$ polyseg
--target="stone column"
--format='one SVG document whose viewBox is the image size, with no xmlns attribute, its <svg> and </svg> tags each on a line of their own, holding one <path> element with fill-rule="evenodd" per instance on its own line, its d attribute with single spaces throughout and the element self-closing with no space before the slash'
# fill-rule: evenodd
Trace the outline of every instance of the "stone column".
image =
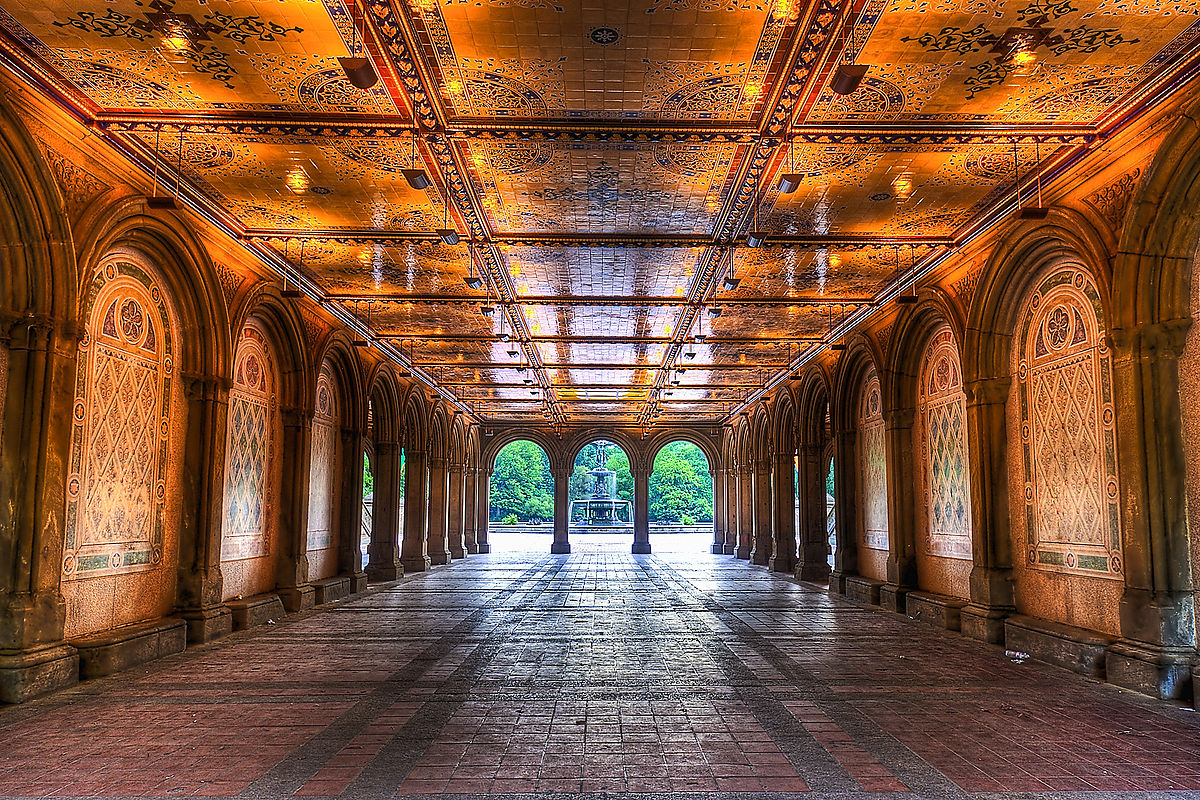
<svg viewBox="0 0 1200 800">
<path fill-rule="evenodd" d="M 734 555 L 736 551 L 738 538 L 737 474 L 734 465 L 727 465 L 722 470 L 722 496 L 721 501 L 724 524 L 724 540 L 722 552 L 726 555 Z"/>
<path fill-rule="evenodd" d="M 428 551 L 428 542 L 431 496 L 430 473 L 425 452 L 409 450 L 406 454 L 407 463 L 406 474 L 404 534 L 401 559 L 404 570 L 411 572 L 427 571 L 432 563 Z"/>
<path fill-rule="evenodd" d="M 286 610 L 293 612 L 313 607 L 315 601 L 315 588 L 308 583 L 309 566 L 307 556 L 307 531 L 311 446 L 313 415 L 311 410 L 287 409 L 283 412 L 282 475 L 279 519 L 280 527 L 279 548 L 275 560 L 277 591 Z"/>
<path fill-rule="evenodd" d="M 6 398 L 0 410 L 0 545 L 0 702 L 16 703 L 78 682 L 77 651 L 64 642 L 65 604 L 60 590 L 64 545 L 63 512 L 75 371 L 76 343 L 47 318 L 0 319 L 0 335 L 7 339 L 8 367 Z"/>
<path fill-rule="evenodd" d="M 397 579 L 403 575 L 399 552 L 400 524 L 399 505 L 401 473 L 401 447 L 397 442 L 376 441 L 375 446 L 375 473 L 372 528 L 368 552 L 367 577 L 373 581 L 388 581 Z"/>
<path fill-rule="evenodd" d="M 724 486 L 725 470 L 713 467 L 711 474 L 713 479 L 713 514 L 714 536 L 711 550 L 712 554 L 724 554 L 726 531 L 724 497 Z"/>
<path fill-rule="evenodd" d="M 836 547 L 834 568 L 830 576 L 829 591 L 841 594 L 846 593 L 846 577 L 858 575 L 858 545 L 857 482 L 856 431 L 842 432 L 838 431 L 834 436 L 835 444 L 834 468 L 835 474 L 835 487 Z"/>
<path fill-rule="evenodd" d="M 755 538 L 754 533 L 755 516 L 754 511 L 754 474 L 752 464 L 740 464 L 737 481 L 738 499 L 738 532 L 737 547 L 734 554 L 738 559 L 750 559 Z"/>
<path fill-rule="evenodd" d="M 829 580 L 826 486 L 823 464 L 824 447 L 817 444 L 802 444 L 798 452 L 799 528 L 797 532 L 799 555 L 793 576 L 799 580 L 823 582 Z"/>
<path fill-rule="evenodd" d="M 478 552 L 484 554 L 492 552 L 488 537 L 489 532 L 490 500 L 490 479 L 493 471 L 489 469 L 480 469 L 477 480 L 477 494 L 476 535 Z"/>
<path fill-rule="evenodd" d="M 772 498 L 774 529 L 774 543 L 772 555 L 768 565 L 771 571 L 794 573 L 796 560 L 796 531 L 795 524 L 796 512 L 794 472 L 795 468 L 795 455 L 789 452 L 776 453 L 774 460 Z"/>
<path fill-rule="evenodd" d="M 467 554 L 475 554 L 479 552 L 476 533 L 478 500 L 478 482 L 479 468 L 470 467 L 465 471 L 464 482 L 465 487 L 464 510 L 464 524 L 463 539 L 464 549 Z"/>
<path fill-rule="evenodd" d="M 464 474 L 464 466 L 460 463 L 452 463 L 449 469 L 449 488 L 447 505 L 449 514 L 449 522 L 447 530 L 447 542 L 451 557 L 455 559 L 463 559 L 466 555 L 464 536 L 464 513 L 466 504 Z"/>
<path fill-rule="evenodd" d="M 912 432 L 915 416 L 914 408 L 885 410 L 885 457 L 889 537 L 889 553 L 887 561 L 887 581 L 880 588 L 880 603 L 883 608 L 896 612 L 906 612 L 906 593 L 918 588 L 917 573 L 913 492 L 917 491 L 912 462 L 913 450 Z"/>
<path fill-rule="evenodd" d="M 773 539 L 772 522 L 772 487 L 770 470 L 771 458 L 769 454 L 764 454 L 755 462 L 753 475 L 754 485 L 754 535 L 750 562 L 762 566 L 767 566 L 772 556 Z"/>
<path fill-rule="evenodd" d="M 1189 692 L 1191 664 L 1197 663 L 1193 591 L 1196 578 L 1189 573 L 1189 522 L 1187 518 L 1187 475 L 1180 406 L 1178 370 L 1186 339 L 1187 323 L 1177 321 L 1165 324 L 1144 324 L 1132 330 L 1111 330 L 1120 483 L 1125 587 L 1119 608 L 1121 638 L 1110 647 L 1106 659 L 1106 678 L 1113 683 L 1165 699 L 1179 699 Z M 1200 689 L 1200 667 L 1193 683 Z"/>
<path fill-rule="evenodd" d="M 970 602 L 960 611 L 962 632 L 971 637 L 994 643 L 1002 643 L 1004 638 L 1004 619 L 1014 611 L 1008 488 L 1006 402 L 1013 382 L 1010 375 L 996 378 L 972 381 L 965 386 L 970 479 L 973 568 L 970 577 Z"/>
<path fill-rule="evenodd" d="M 185 395 L 187 406 L 187 430 L 184 442 L 179 566 L 177 574 L 177 605 L 187 625 L 188 642 L 194 643 L 210 642 L 232 632 L 232 615 L 222 603 L 221 541 L 224 518 L 224 479 L 227 427 L 229 381 L 223 378 L 185 376 Z"/>
<path fill-rule="evenodd" d="M 366 589 L 367 581 L 362 562 L 361 543 L 362 527 L 364 443 L 362 430 L 344 427 L 341 431 L 340 441 L 341 451 L 344 455 L 342 460 L 340 481 L 341 493 L 338 509 L 338 530 L 337 543 L 339 575 L 349 579 L 351 593 L 358 593 Z"/>
<path fill-rule="evenodd" d="M 428 521 L 428 539 L 427 552 L 431 565 L 443 565 L 450 562 L 451 557 L 447 543 L 448 511 L 448 469 L 447 462 L 441 458 L 431 458 L 429 474 L 430 483 Z"/>
<path fill-rule="evenodd" d="M 634 531 L 634 540 L 631 552 L 635 554 L 651 554 L 651 548 L 649 537 L 649 484 L 650 470 L 640 466 L 631 471 L 634 483 L 633 513 Z"/>
<path fill-rule="evenodd" d="M 554 488 L 554 508 L 552 554 L 569 554 L 571 550 L 569 539 L 569 477 L 571 472 L 564 468 L 553 470 Z"/>
</svg>

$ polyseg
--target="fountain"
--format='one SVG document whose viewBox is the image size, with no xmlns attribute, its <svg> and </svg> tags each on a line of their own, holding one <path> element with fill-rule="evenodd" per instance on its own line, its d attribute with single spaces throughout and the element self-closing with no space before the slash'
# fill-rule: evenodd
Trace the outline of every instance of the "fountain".
<svg viewBox="0 0 1200 800">
<path fill-rule="evenodd" d="M 593 526 L 597 527 L 628 526 L 632 525 L 632 504 L 627 500 L 616 498 L 616 473 L 606 468 L 608 443 L 600 443 L 598 447 L 599 460 L 597 466 L 588 472 L 588 498 L 570 502 L 569 518 L 571 525 Z"/>
</svg>

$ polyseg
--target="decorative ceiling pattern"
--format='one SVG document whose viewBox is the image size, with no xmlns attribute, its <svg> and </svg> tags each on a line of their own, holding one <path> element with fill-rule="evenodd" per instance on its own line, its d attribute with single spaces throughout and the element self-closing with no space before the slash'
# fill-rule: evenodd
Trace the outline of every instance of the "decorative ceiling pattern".
<svg viewBox="0 0 1200 800">
<path fill-rule="evenodd" d="M 1172 90 L 1200 59 L 1200 0 L 635 0 L 586 4 L 549 0 L 127 0 L 0 2 L 0 47 L 90 120 L 159 182 L 157 192 L 180 192 L 303 290 L 358 317 L 400 362 L 486 422 L 548 418 L 554 425 L 601 421 L 620 425 L 719 421 L 837 334 L 844 320 L 879 303 L 1018 203 L 1037 203 L 1040 175 L 1071 168 L 1092 140 L 1128 120 L 1146 95 Z M 380 80 L 366 91 L 350 85 L 337 58 L 367 55 Z M 845 96 L 829 88 L 838 63 L 868 65 L 861 87 Z M 430 186 L 413 189 L 403 170 L 424 169 Z M 462 241 L 443 245 L 436 230 L 454 229 Z M 750 231 L 766 234 L 764 247 L 747 247 Z M 781 176 L 796 176 L 794 191 L 780 193 Z"/>
</svg>

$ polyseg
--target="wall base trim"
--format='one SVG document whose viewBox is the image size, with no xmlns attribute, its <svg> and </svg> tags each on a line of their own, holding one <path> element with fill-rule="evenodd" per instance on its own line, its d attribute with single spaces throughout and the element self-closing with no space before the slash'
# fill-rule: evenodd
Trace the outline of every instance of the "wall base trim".
<svg viewBox="0 0 1200 800">
<path fill-rule="evenodd" d="M 883 585 L 881 581 L 855 575 L 844 577 L 844 592 L 847 597 L 855 601 L 871 605 L 880 605 L 880 590 Z"/>
<path fill-rule="evenodd" d="M 905 598 L 905 609 L 908 616 L 916 621 L 932 625 L 946 630 L 961 631 L 961 610 L 968 603 L 960 598 L 935 593 L 920 591 L 909 591 Z"/>
<path fill-rule="evenodd" d="M 1101 680 L 1106 679 L 1105 664 L 1109 647 L 1116 641 L 1115 637 L 1067 625 L 1016 614 L 1005 620 L 1005 645 L 1008 650 L 1027 654 L 1035 659 L 1056 665 Z"/>
<path fill-rule="evenodd" d="M 176 653 L 183 652 L 187 644 L 187 624 L 181 617 L 171 617 L 151 622 L 132 625 L 68 640 L 78 653 L 80 679 L 87 679 L 105 676 Z"/>
<path fill-rule="evenodd" d="M 314 581 L 312 585 L 315 591 L 314 604 L 321 605 L 348 597 L 351 593 L 351 578 L 347 576 L 342 576 Z"/>
<path fill-rule="evenodd" d="M 262 625 L 285 616 L 285 610 L 279 595 L 272 593 L 268 593 L 240 599 L 226 601 L 232 615 L 234 630 L 244 630 Z"/>
<path fill-rule="evenodd" d="M 1122 638 L 1110 646 L 1105 661 L 1106 680 L 1115 685 L 1165 700 L 1186 700 L 1193 696 L 1192 677 L 1193 666 L 1196 662 L 1196 652 L 1188 648 L 1168 648 Z"/>
<path fill-rule="evenodd" d="M 0 651 L 0 703 L 21 703 L 46 694 L 75 685 L 79 679 L 79 659 L 75 648 L 64 642 L 34 649 L 18 651 Z"/>
</svg>

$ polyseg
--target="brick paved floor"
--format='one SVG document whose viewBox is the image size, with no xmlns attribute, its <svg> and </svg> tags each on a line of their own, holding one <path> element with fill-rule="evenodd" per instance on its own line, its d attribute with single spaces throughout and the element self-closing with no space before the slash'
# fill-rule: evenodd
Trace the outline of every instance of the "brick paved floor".
<svg viewBox="0 0 1200 800">
<path fill-rule="evenodd" d="M 577 541 L 572 557 L 510 552 L 481 556 L 129 672 L 20 707 L 0 710 L 0 796 L 197 796 L 386 798 L 427 794 L 688 792 L 716 794 L 805 792 L 809 798 L 881 791 L 948 799 L 979 793 L 1052 792 L 1098 798 L 1141 790 L 1200 797 L 1200 722 L 1194 714 L 1033 662 L 1013 663 L 1003 651 L 833 598 L 727 557 L 685 552 L 687 541 L 656 542 L 656 556 L 631 557 L 627 542 Z M 549 538 L 527 537 L 539 549 Z"/>
</svg>

